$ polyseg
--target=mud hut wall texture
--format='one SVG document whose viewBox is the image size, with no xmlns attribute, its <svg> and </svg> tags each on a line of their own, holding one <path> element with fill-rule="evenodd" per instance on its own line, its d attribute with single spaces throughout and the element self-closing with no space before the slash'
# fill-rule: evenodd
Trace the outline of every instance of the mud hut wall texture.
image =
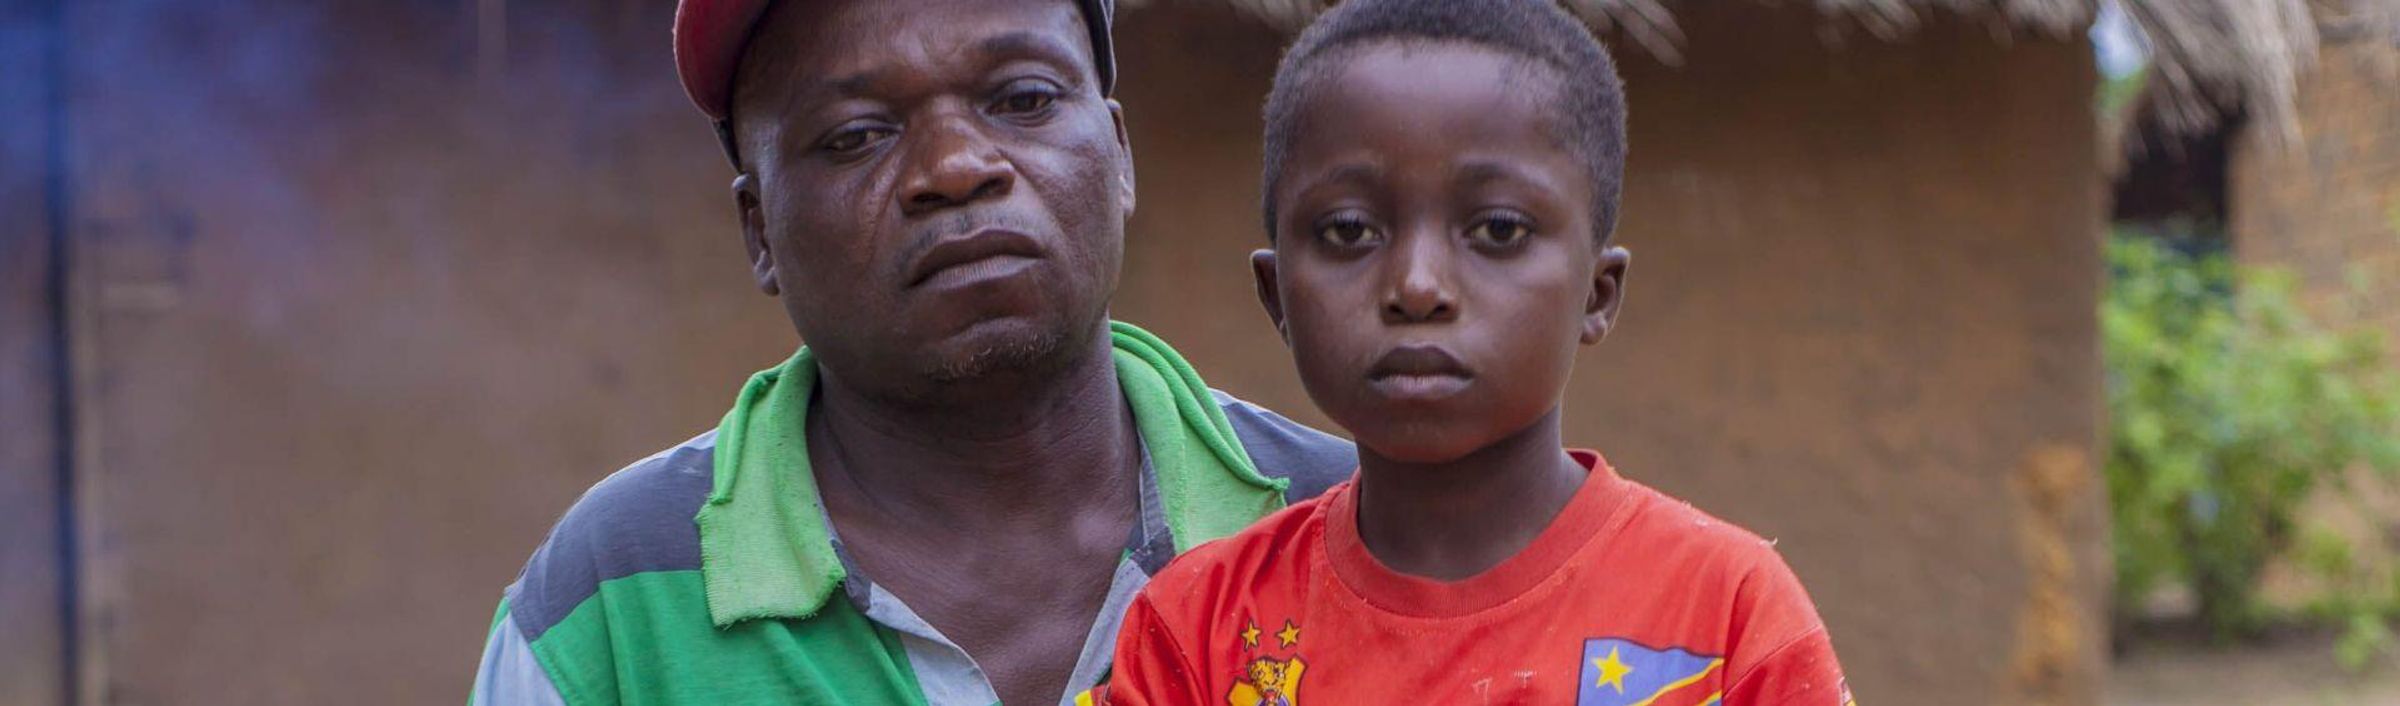
<svg viewBox="0 0 2400 706">
<path fill-rule="evenodd" d="M 665 70 L 668 2 L 506 2 L 504 33 L 453 4 L 249 2 L 68 3 L 70 161 L 76 314 L 92 354 L 83 385 L 84 604 L 86 698 L 105 703 L 424 703 L 462 695 L 494 600 L 558 513 L 608 471 L 711 426 L 748 371 L 775 363 L 794 342 L 776 307 L 748 289 L 723 187 L 730 174 Z M 1635 118 L 1624 240 L 1638 255 L 1623 332 L 1586 357 L 1569 405 L 1572 438 L 1603 449 L 1627 472 L 1778 540 L 1822 604 L 1861 692 L 1886 702 L 2019 703 L 2041 693 L 2085 694 L 2097 664 L 2098 494 L 2088 484 L 2098 393 L 2093 324 L 2098 218 L 2087 48 L 2076 42 L 1996 41 L 1984 26 L 1933 22 L 1903 42 L 1823 46 L 1808 13 L 1730 5 L 1682 14 L 1691 49 L 1682 69 L 1627 59 Z M 1223 10 L 1167 2 L 1127 14 L 1122 44 L 1142 192 L 1117 313 L 1177 341 L 1218 386 L 1318 422 L 1255 303 L 1242 255 L 1261 239 L 1256 221 L 1256 114 L 1279 36 Z"/>
<path fill-rule="evenodd" d="M 2297 140 L 2287 145 L 2277 142 L 2278 135 L 2255 125 L 2240 131 L 2234 144 L 2228 187 L 2230 228 L 2238 258 L 2247 263 L 2289 267 L 2304 285 L 2303 295 L 2338 322 L 2375 325 L 2400 342 L 2400 43 L 2371 35 L 2344 36 L 2330 32 L 2316 66 L 2300 79 L 2293 109 Z M 2355 311 L 2336 306 L 2354 281 L 2364 297 Z"/>
<path fill-rule="evenodd" d="M 675 85 L 666 34 L 672 2 L 507 2 L 506 47 L 483 46 L 473 3 L 250 1 L 69 3 L 71 149 L 79 304 L 95 349 L 84 430 L 96 441 L 79 473 L 93 509 L 86 631 L 88 699 L 111 704 L 428 704 L 463 700 L 495 602 L 560 512 L 605 473 L 712 427 L 748 373 L 787 356 L 795 340 L 775 305 L 750 288 L 725 186 L 732 177 L 707 128 Z"/>
<path fill-rule="evenodd" d="M 0 637 L 0 699 L 0 704 L 56 704 L 64 697 L 66 668 L 62 658 L 61 555 L 58 429 L 55 404 L 63 390 L 52 372 L 59 350 L 52 326 L 54 306 L 47 273 L 53 235 L 49 214 L 53 185 L 47 159 L 54 129 L 46 96 L 52 88 L 44 12 L 53 9 L 37 2 L 0 5 L 0 65 L 16 76 L 0 76 L 0 144 L 0 284 Z"/>
</svg>

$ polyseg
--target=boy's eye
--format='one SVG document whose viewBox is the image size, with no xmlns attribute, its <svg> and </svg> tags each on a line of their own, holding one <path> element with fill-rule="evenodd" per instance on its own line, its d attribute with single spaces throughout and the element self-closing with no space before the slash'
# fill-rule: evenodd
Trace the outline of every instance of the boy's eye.
<svg viewBox="0 0 2400 706">
<path fill-rule="evenodd" d="M 1477 244 L 1502 247 L 1514 245 L 1532 234 L 1531 225 L 1523 220 L 1509 216 L 1492 216 L 1479 221 L 1467 234 L 1468 238 Z"/>
<path fill-rule="evenodd" d="M 1372 243 L 1380 238 L 1380 234 L 1363 221 L 1352 219 L 1342 219 L 1324 223 L 1317 227 L 1316 236 L 1320 241 L 1333 246 L 1347 248 L 1358 247 Z"/>
</svg>

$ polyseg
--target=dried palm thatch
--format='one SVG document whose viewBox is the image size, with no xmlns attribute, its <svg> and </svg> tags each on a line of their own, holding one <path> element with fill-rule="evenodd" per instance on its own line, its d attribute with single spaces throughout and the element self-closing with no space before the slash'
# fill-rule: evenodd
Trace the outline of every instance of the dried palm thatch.
<svg viewBox="0 0 2400 706">
<path fill-rule="evenodd" d="M 2400 38 L 2400 0 L 2117 0 L 2144 33 L 2152 49 L 2151 111 L 2170 131 L 2197 132 L 2209 129 L 2227 110 L 2238 109 L 2288 138 L 2293 130 L 2291 111 L 2298 75 L 2313 63 L 2320 38 L 2320 23 L 2336 17 L 2347 26 L 2385 38 Z M 1892 40 L 1913 30 L 1929 12 L 1944 12 L 1991 21 L 2001 27 L 2066 38 L 2088 27 L 2101 0 L 1790 0 L 1811 3 L 1826 16 L 1848 18 L 1877 38 Z M 1680 63 L 1683 37 L 1672 15 L 1673 6 L 1694 0 L 1559 0 L 1595 26 L 1617 32 L 1663 62 Z M 1326 0 L 1225 0 L 1240 10 L 1283 27 L 1296 28 L 1329 4 Z M 1123 0 L 1131 6 L 1143 0 Z"/>
</svg>

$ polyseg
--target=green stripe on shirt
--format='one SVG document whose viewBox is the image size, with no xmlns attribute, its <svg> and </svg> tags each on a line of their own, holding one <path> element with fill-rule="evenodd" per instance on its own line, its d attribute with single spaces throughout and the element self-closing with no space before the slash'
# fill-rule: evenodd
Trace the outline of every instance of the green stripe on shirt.
<svg viewBox="0 0 2400 706">
<path fill-rule="evenodd" d="M 532 643 L 533 651 L 567 704 L 720 704 L 756 702 L 763 697 L 806 704 L 924 705 L 920 690 L 897 636 L 869 621 L 846 601 L 828 601 L 822 610 L 807 620 L 753 620 L 718 630 L 709 620 L 699 571 L 668 571 L 637 574 L 601 583 L 597 594 Z"/>
</svg>

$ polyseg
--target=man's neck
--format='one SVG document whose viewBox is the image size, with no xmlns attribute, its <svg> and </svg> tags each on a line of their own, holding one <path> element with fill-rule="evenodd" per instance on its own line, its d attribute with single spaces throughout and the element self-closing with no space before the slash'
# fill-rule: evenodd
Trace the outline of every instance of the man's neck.
<svg viewBox="0 0 2400 706">
<path fill-rule="evenodd" d="M 1115 374 L 1110 338 L 1102 334 L 1090 349 L 1043 380 L 1014 380 L 1009 394 L 992 394 L 934 404 L 882 401 L 844 384 L 836 371 L 824 370 L 808 416 L 808 437 L 820 482 L 848 484 L 848 496 L 864 500 L 868 510 L 894 519 L 926 522 L 963 531 L 1036 531 L 1075 518 L 1077 509 L 1133 492 L 1126 471 L 1138 465 L 1140 441 Z"/>
<path fill-rule="evenodd" d="M 1460 580 L 1486 571 L 1525 549 L 1571 501 L 1588 473 L 1561 448 L 1559 410 L 1554 409 L 1527 429 L 1452 461 L 1417 465 L 1383 458 L 1364 445 L 1359 446 L 1361 469 L 1358 485 L 1358 530 L 1363 543 L 1381 563 L 1402 573 L 1444 580 Z"/>
</svg>

